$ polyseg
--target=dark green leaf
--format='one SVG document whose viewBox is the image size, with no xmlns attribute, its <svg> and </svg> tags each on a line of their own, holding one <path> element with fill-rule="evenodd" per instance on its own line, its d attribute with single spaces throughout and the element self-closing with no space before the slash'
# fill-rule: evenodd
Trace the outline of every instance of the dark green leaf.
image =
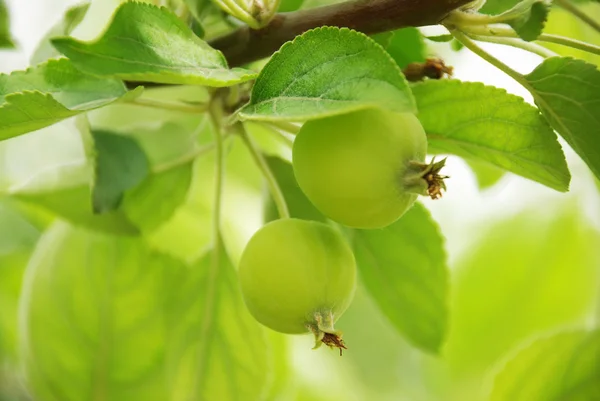
<svg viewBox="0 0 600 401">
<path fill-rule="evenodd" d="M 438 353 L 446 335 L 448 314 L 448 274 L 443 239 L 436 224 L 423 206 L 417 203 L 399 220 L 386 228 L 378 230 L 354 230 L 354 250 L 363 282 L 371 296 L 395 327 L 415 345 L 427 351 Z"/>
<path fill-rule="evenodd" d="M 311 119 L 334 115 L 371 107 L 383 107 L 400 112 L 415 111 L 414 100 L 407 83 L 399 68 L 381 46 L 363 34 L 344 28 L 323 27 L 311 30 L 284 45 L 270 60 L 261 72 L 253 88 L 250 103 L 240 111 L 240 116 L 245 119 L 254 120 L 286 120 L 293 121 Z"/>
<path fill-rule="evenodd" d="M 0 49 L 5 48 L 14 48 L 14 43 L 11 37 L 8 11 L 4 2 L 4 0 L 0 0 Z"/>
<path fill-rule="evenodd" d="M 93 42 L 83 42 L 68 37 L 52 39 L 52 43 L 59 51 L 71 59 L 78 69 L 100 76 L 110 76 L 128 80 L 175 84 L 204 85 L 220 87 L 234 85 L 255 78 L 256 74 L 252 71 L 236 68 L 230 70 L 223 55 L 198 37 L 175 15 L 165 8 L 160 8 L 144 3 L 126 2 L 118 8 L 110 25 L 103 35 Z"/>
<path fill-rule="evenodd" d="M 308 220 L 325 221 L 326 219 L 315 207 L 304 194 L 298 185 L 294 175 L 293 169 L 290 163 L 278 157 L 267 156 L 266 160 L 277 181 L 286 201 L 291 217 Z M 264 221 L 268 222 L 279 218 L 278 212 L 271 196 L 268 193 L 264 212 L 265 214 Z"/>
<path fill-rule="evenodd" d="M 600 72 L 596 66 L 577 59 L 556 57 L 547 59 L 532 72 L 526 76 L 527 81 L 535 101 L 542 113 L 554 128 L 567 142 L 587 164 L 596 177 L 600 178 Z"/>
<path fill-rule="evenodd" d="M 120 204 L 125 192 L 141 183 L 149 173 L 149 163 L 145 153 L 136 140 L 125 136 L 103 131 L 92 131 L 95 149 L 95 178 L 92 191 L 92 205 L 95 213 L 104 213 L 116 209 Z"/>
<path fill-rule="evenodd" d="M 536 181 L 560 191 L 568 191 L 570 176 L 562 150 L 553 131 L 535 107 L 525 103 L 523 99 L 507 93 L 503 90 L 478 83 L 463 82 L 451 80 L 430 80 L 413 86 L 413 92 L 417 100 L 419 112 L 418 116 L 427 133 L 431 150 L 442 153 L 451 153 L 465 158 L 483 161 L 522 176 Z"/>
<path fill-rule="evenodd" d="M 550 10 L 551 3 L 547 0 L 523 0 L 509 10 L 497 16 L 502 18 L 503 22 L 509 24 L 521 38 L 527 41 L 534 41 L 542 32 Z"/>
<path fill-rule="evenodd" d="M 234 268 L 222 246 L 217 258 L 213 251 L 200 259 L 198 263 L 188 270 L 175 294 L 173 322 L 175 326 L 171 340 L 171 351 L 177 363 L 171 372 L 175 399 L 212 400 L 229 401 L 261 399 L 269 379 L 268 353 L 265 333 L 257 321 L 249 314 L 242 300 Z"/>
<path fill-rule="evenodd" d="M 416 62 L 424 62 L 426 58 L 426 47 L 421 33 L 417 28 L 409 27 L 394 31 L 387 45 L 384 47 L 400 68 L 406 67 L 409 63 Z"/>
<path fill-rule="evenodd" d="M 591 401 L 600 399 L 600 330 L 564 332 L 538 340 L 526 348 L 522 349 L 518 354 L 507 363 L 503 370 L 496 377 L 491 397 L 491 401 L 545 401 L 550 400 Z"/>
<path fill-rule="evenodd" d="M 121 81 L 113 79 L 101 78 L 85 74 L 79 71 L 66 59 L 50 60 L 28 70 L 14 72 L 9 75 L 0 74 L 0 140 L 6 139 L 45 127 L 84 112 L 107 105 L 127 94 L 127 90 Z"/>
<path fill-rule="evenodd" d="M 85 16 L 91 3 L 84 3 L 72 7 L 67 10 L 61 20 L 51 28 L 38 45 L 34 53 L 31 58 L 31 64 L 39 64 L 49 59 L 58 57 L 60 54 L 51 44 L 50 39 L 57 36 L 69 35 L 79 24 Z"/>
</svg>

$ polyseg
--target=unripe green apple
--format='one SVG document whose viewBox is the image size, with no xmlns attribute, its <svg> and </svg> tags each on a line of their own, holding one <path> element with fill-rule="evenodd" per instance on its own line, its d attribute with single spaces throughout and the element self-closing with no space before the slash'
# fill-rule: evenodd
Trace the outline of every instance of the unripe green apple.
<svg viewBox="0 0 600 401">
<path fill-rule="evenodd" d="M 385 227 L 400 218 L 414 203 L 418 194 L 433 196 L 432 180 L 436 181 L 438 195 L 442 177 L 436 174 L 444 163 L 424 165 L 427 148 L 426 134 L 418 119 L 411 113 L 398 113 L 374 108 L 306 122 L 296 137 L 293 148 L 293 164 L 295 176 L 300 187 L 313 204 L 325 215 L 338 223 L 357 228 L 372 229 Z"/>
<path fill-rule="evenodd" d="M 239 267 L 239 276 L 242 293 L 246 304 L 251 313 L 259 322 L 272 329 L 283 333 L 296 334 L 312 332 L 316 338 L 316 346 L 323 344 L 344 348 L 339 332 L 332 326 L 348 307 L 354 295 L 356 283 L 356 268 L 354 256 L 348 244 L 340 233 L 324 223 L 287 218 L 268 223 L 255 233 L 247 245 L 242 255 Z"/>
</svg>

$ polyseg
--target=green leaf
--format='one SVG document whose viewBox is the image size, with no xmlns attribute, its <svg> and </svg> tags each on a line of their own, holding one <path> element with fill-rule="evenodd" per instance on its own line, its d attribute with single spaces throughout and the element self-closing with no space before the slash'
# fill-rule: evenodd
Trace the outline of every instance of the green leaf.
<svg viewBox="0 0 600 401">
<path fill-rule="evenodd" d="M 409 63 L 416 62 L 424 62 L 426 58 L 426 47 L 423 38 L 423 36 L 417 28 L 407 27 L 393 32 L 386 46 L 383 46 L 400 68 L 405 68 Z"/>
<path fill-rule="evenodd" d="M 11 37 L 10 30 L 9 17 L 10 17 L 6 6 L 4 0 L 0 0 L 0 49 L 5 48 L 14 48 L 15 45 Z"/>
<path fill-rule="evenodd" d="M 590 401 L 600 399 L 600 330 L 582 331 L 565 332 L 538 340 L 522 350 L 506 364 L 503 370 L 496 377 L 491 397 L 491 401 L 511 401 L 586 400 Z"/>
<path fill-rule="evenodd" d="M 448 314 L 448 274 L 442 237 L 437 226 L 425 208 L 417 203 L 398 221 L 381 230 L 354 230 L 354 251 L 364 285 L 383 313 L 387 317 L 400 333 L 407 337 L 410 342 L 424 350 L 435 353 L 439 352 L 446 335 Z"/>
<path fill-rule="evenodd" d="M 293 169 L 291 164 L 278 157 L 267 156 L 266 160 L 279 186 L 282 191 L 290 213 L 291 217 L 307 220 L 325 221 L 326 219 L 316 208 L 304 194 L 300 188 L 295 178 Z M 267 194 L 266 204 L 264 210 L 264 221 L 268 222 L 279 218 L 278 211 L 270 194 Z"/>
<path fill-rule="evenodd" d="M 481 393 L 486 390 L 481 384 L 486 374 L 514 348 L 540 334 L 564 327 L 586 324 L 592 317 L 596 306 L 600 259 L 597 245 L 600 240 L 599 232 L 589 224 L 589 217 L 582 215 L 577 200 L 556 205 L 537 203 L 516 216 L 491 225 L 483 232 L 477 224 L 463 229 L 466 235 L 476 235 L 476 239 L 470 241 L 462 257 L 455 264 L 451 309 L 450 330 L 444 353 L 453 377 L 452 382 L 459 400 L 484 399 L 482 393 L 477 396 L 466 391 Z"/>
<path fill-rule="evenodd" d="M 551 3 L 547 0 L 523 0 L 509 10 L 497 16 L 503 18 L 503 22 L 509 24 L 521 38 L 527 41 L 534 41 L 542 32 L 550 10 Z"/>
<path fill-rule="evenodd" d="M 122 82 L 114 79 L 100 78 L 85 74 L 79 71 L 66 59 L 49 60 L 49 61 L 27 70 L 14 72 L 9 75 L 0 74 L 0 141 L 32 131 L 40 129 L 81 113 L 107 105 L 128 93 Z"/>
<path fill-rule="evenodd" d="M 135 139 L 105 131 L 92 131 L 95 148 L 95 178 L 92 193 L 92 201 L 94 213 L 102 213 L 116 209 L 121 203 L 124 193 L 144 180 L 149 173 L 149 163 L 145 153 Z"/>
<path fill-rule="evenodd" d="M 60 53 L 53 47 L 50 41 L 52 37 L 68 35 L 82 22 L 90 6 L 90 3 L 83 3 L 70 8 L 64 13 L 63 18 L 50 29 L 38 45 L 32 56 L 30 61 L 33 65 L 41 63 L 49 59 L 59 57 Z"/>
<path fill-rule="evenodd" d="M 269 61 L 262 70 L 253 88 L 250 101 L 239 113 L 243 119 L 254 120 L 281 120 L 298 121 L 340 114 L 371 107 L 382 107 L 401 112 L 415 112 L 414 100 L 407 83 L 398 67 L 381 46 L 363 34 L 344 28 L 323 27 L 311 30 L 284 45 Z"/>
<path fill-rule="evenodd" d="M 170 336 L 173 324 L 181 323 L 171 319 L 178 305 L 170 305 L 170 296 L 181 285 L 175 278 L 186 269 L 180 262 L 149 250 L 142 241 L 94 234 L 88 231 L 75 229 L 61 222 L 51 227 L 42 237 L 32 257 L 26 276 L 20 322 L 23 328 L 20 338 L 26 380 L 36 399 L 71 401 L 89 400 L 93 399 L 163 401 L 170 398 L 168 371 Z"/>
<path fill-rule="evenodd" d="M 503 169 L 533 180 L 560 191 L 568 191 L 570 176 L 562 150 L 553 131 L 535 107 L 524 102 L 522 98 L 507 93 L 503 90 L 478 83 L 463 82 L 451 80 L 430 80 L 413 86 L 413 92 L 417 101 L 419 112 L 418 116 L 427 133 L 430 147 L 434 152 L 455 154 L 462 157 L 487 162 Z"/>
<path fill-rule="evenodd" d="M 262 327 L 248 312 L 242 300 L 236 273 L 224 249 L 220 247 L 217 263 L 214 252 L 210 252 L 189 270 L 177 291 L 174 304 L 180 312 L 173 316 L 174 322 L 184 322 L 177 326 L 171 339 L 173 356 L 180 362 L 170 371 L 173 391 L 172 400 L 218 400 L 222 401 L 255 400 L 261 399 L 269 379 L 269 374 L 267 340 Z"/>
<path fill-rule="evenodd" d="M 553 57 L 546 60 L 532 72 L 526 76 L 531 92 L 538 107 L 552 126 L 567 142 L 584 161 L 589 167 L 596 177 L 600 178 L 600 72 L 596 66 L 577 59 Z"/>
<path fill-rule="evenodd" d="M 126 80 L 143 81 L 172 84 L 217 86 L 218 87 L 235 85 L 255 78 L 256 74 L 251 71 L 239 68 L 229 69 L 223 55 L 198 37 L 175 15 L 165 8 L 160 8 L 144 3 L 126 2 L 118 8 L 109 27 L 99 38 L 92 42 L 83 42 L 67 37 L 52 39 L 53 45 L 83 71 L 101 76 L 117 77 Z"/>
<path fill-rule="evenodd" d="M 279 7 L 278 12 L 288 12 L 295 11 L 301 8 L 304 2 L 304 0 L 281 0 Z"/>
</svg>

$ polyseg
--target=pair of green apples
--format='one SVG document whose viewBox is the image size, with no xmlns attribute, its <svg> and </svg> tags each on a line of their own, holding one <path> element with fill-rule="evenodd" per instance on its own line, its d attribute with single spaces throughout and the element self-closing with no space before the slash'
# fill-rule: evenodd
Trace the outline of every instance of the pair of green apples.
<svg viewBox="0 0 600 401">
<path fill-rule="evenodd" d="M 354 228 L 373 229 L 385 227 L 400 218 L 413 204 L 419 194 L 427 194 L 430 187 L 426 176 L 432 172 L 424 163 L 427 149 L 426 135 L 416 116 L 408 113 L 400 114 L 380 109 L 369 109 L 306 122 L 296 136 L 293 147 L 293 167 L 297 182 L 309 200 L 326 216 L 337 223 Z M 244 251 L 239 266 L 240 283 L 245 302 L 252 315 L 261 323 L 274 330 L 285 333 L 296 334 L 311 332 L 315 335 L 316 347 L 325 344 L 332 347 L 346 348 L 339 332 L 334 329 L 333 324 L 349 306 L 354 294 L 356 283 L 356 265 L 353 253 L 342 234 L 333 226 L 318 222 L 287 218 L 273 221 L 264 226 L 251 238 Z"/>
</svg>

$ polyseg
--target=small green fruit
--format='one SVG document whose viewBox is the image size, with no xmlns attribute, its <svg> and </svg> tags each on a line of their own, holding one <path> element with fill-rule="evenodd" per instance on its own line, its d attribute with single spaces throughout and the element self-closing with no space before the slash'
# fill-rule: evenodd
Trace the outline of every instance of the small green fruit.
<svg viewBox="0 0 600 401">
<path fill-rule="evenodd" d="M 400 114 L 380 109 L 369 109 L 360 111 L 306 122 L 296 137 L 293 149 L 293 167 L 299 186 L 311 201 L 323 214 L 340 223 L 352 227 L 368 229 L 382 228 L 392 223 L 402 216 L 414 203 L 418 194 L 436 196 L 440 193 L 441 177 L 437 173 L 444 163 L 424 165 L 427 148 L 426 133 L 415 115 L 408 113 Z"/>
<path fill-rule="evenodd" d="M 281 219 L 269 223 L 256 232 L 247 245 L 242 255 L 239 267 L 239 277 L 243 296 L 246 304 L 251 313 L 259 322 L 272 329 L 283 333 L 296 334 L 311 332 L 315 334 L 317 347 L 322 344 L 345 348 L 339 332 L 333 328 L 333 324 L 349 306 L 354 294 L 356 283 L 356 266 L 352 251 L 340 233 L 326 224 L 296 219 Z"/>
</svg>

